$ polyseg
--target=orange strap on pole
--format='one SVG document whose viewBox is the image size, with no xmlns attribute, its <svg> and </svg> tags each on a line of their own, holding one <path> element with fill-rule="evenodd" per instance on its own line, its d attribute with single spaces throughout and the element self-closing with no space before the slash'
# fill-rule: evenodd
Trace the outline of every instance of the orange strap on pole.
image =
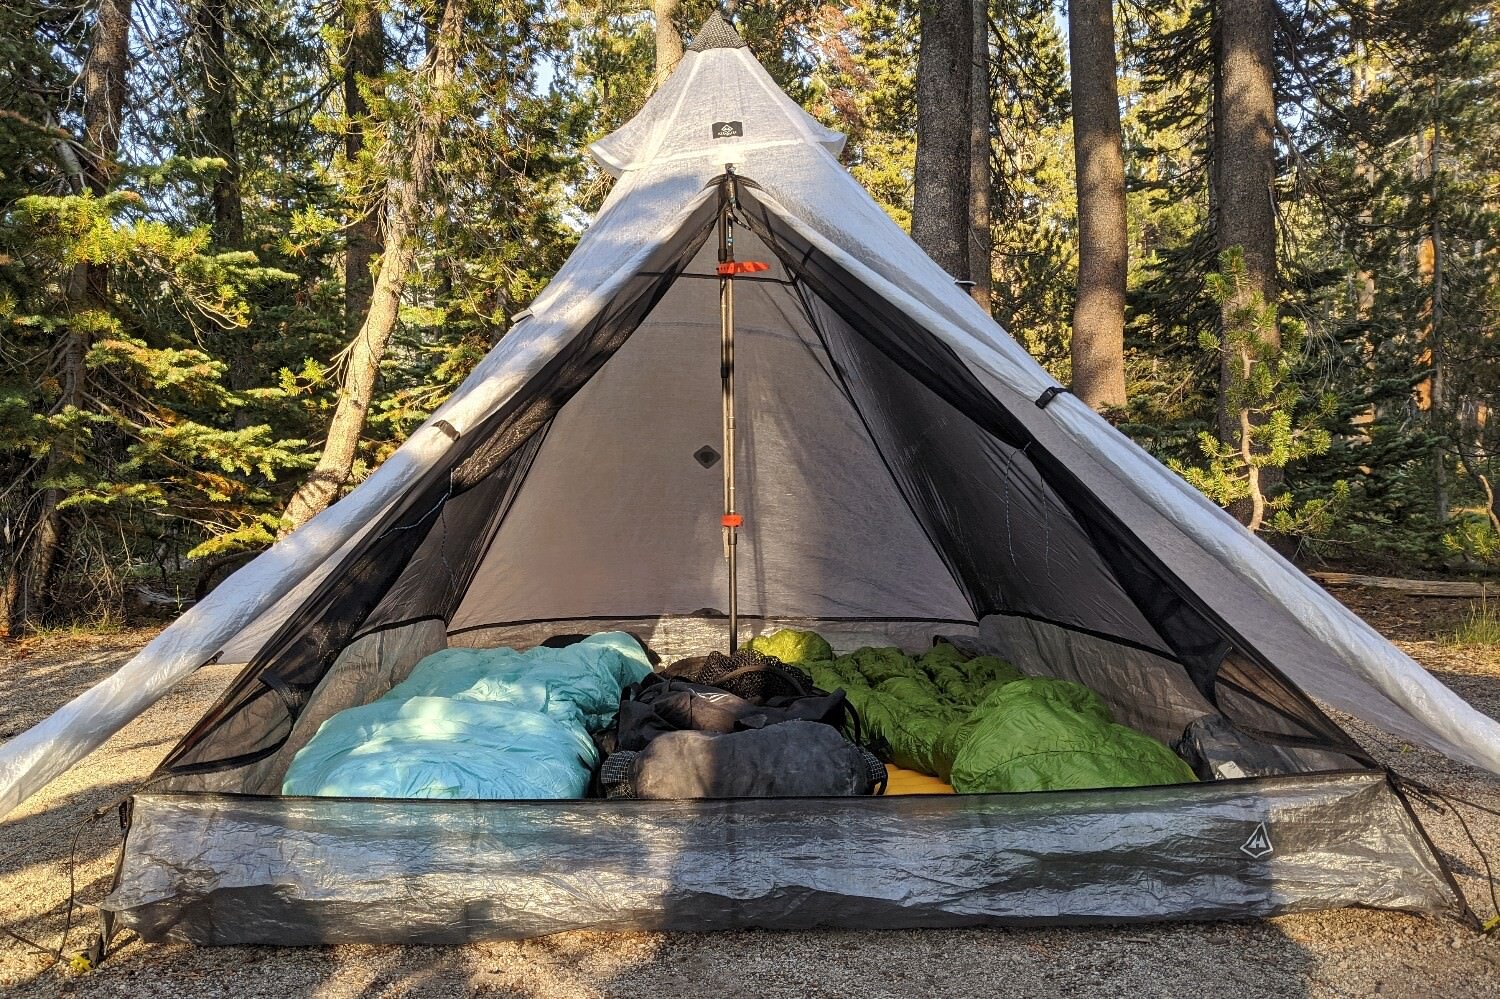
<svg viewBox="0 0 1500 999">
<path fill-rule="evenodd" d="M 743 516 L 739 514 L 724 514 L 721 519 L 722 526 L 728 528 L 738 528 L 743 526 L 744 520 Z"/>
<path fill-rule="evenodd" d="M 759 272 L 769 270 L 769 263 L 757 261 L 726 261 L 718 264 L 716 273 L 721 276 L 731 276 L 737 274 Z"/>
</svg>

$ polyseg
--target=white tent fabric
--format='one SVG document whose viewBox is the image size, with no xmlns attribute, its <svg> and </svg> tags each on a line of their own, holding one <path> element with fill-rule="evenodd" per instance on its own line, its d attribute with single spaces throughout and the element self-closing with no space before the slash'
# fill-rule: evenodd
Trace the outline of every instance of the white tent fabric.
<svg viewBox="0 0 1500 999">
<path fill-rule="evenodd" d="M 249 660 L 367 529 L 453 446 L 449 430 L 464 435 L 511 398 L 641 270 L 647 257 L 717 193 L 710 185 L 728 166 L 760 186 L 759 200 L 800 236 L 855 277 L 887 307 L 903 313 L 944 342 L 1041 442 L 1097 494 L 1240 634 L 1254 642 L 1291 680 L 1326 703 L 1453 757 L 1500 773 L 1500 726 L 1470 706 L 1269 548 L 1073 397 L 1063 394 L 1043 410 L 1031 403 L 1056 382 L 909 239 L 855 182 L 835 158 L 843 137 L 823 128 L 785 96 L 744 46 L 689 51 L 680 67 L 632 122 L 594 147 L 595 156 L 619 181 L 577 249 L 523 318 L 452 396 L 387 462 L 346 497 L 233 575 L 110 678 L 0 748 L 0 817 L 93 749 L 204 662 Z M 952 598 L 933 590 L 919 612 L 937 614 Z"/>
</svg>

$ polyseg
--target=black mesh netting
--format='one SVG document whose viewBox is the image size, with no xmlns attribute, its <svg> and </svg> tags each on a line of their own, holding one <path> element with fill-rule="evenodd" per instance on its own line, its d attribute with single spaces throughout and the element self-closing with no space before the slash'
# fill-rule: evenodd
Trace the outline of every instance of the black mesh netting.
<svg viewBox="0 0 1500 999">
<path fill-rule="evenodd" d="M 743 649 L 729 655 L 717 652 L 681 660 L 670 665 L 662 672 L 667 676 L 716 687 L 757 704 L 764 703 L 768 698 L 805 696 L 819 692 L 810 676 L 802 670 L 753 650 Z"/>
</svg>

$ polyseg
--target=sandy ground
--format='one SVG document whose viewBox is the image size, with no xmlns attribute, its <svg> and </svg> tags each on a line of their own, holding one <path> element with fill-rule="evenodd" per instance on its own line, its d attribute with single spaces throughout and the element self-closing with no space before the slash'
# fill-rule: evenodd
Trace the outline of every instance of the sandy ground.
<svg viewBox="0 0 1500 999">
<path fill-rule="evenodd" d="M 347 946 L 302 949 L 202 948 L 127 940 L 99 969 L 82 975 L 0 937 L 0 994 L 23 996 L 341 997 L 345 996 L 670 997 L 753 993 L 761 997 L 1051 996 L 1207 997 L 1500 996 L 1500 939 L 1480 937 L 1456 924 L 1385 912 L 1346 910 L 1252 922 L 1083 929 L 609 935 L 574 933 L 531 941 L 446 948 Z M 116 800 L 147 774 L 231 677 L 233 669 L 203 669 L 52 786 L 0 823 L 0 925 L 54 947 L 63 928 L 70 853 L 76 845 L 75 877 L 80 902 L 97 901 L 106 891 L 120 834 L 112 814 L 74 833 L 91 811 Z M 104 636 L 55 637 L 0 647 L 0 739 L 8 738 L 106 675 L 151 636 L 148 630 Z M 1480 709 L 1500 718 L 1500 650 L 1456 650 L 1436 641 L 1466 608 L 1456 601 L 1407 601 L 1355 592 L 1339 594 Z M 1500 808 L 1500 781 L 1355 723 L 1355 735 L 1384 760 L 1426 784 Z M 1482 916 L 1491 914 L 1480 859 L 1450 815 L 1420 811 L 1435 842 Z M 1493 861 L 1500 861 L 1500 819 L 1470 812 L 1469 825 Z M 76 913 L 68 947 L 82 948 L 93 931 L 92 912 Z"/>
</svg>

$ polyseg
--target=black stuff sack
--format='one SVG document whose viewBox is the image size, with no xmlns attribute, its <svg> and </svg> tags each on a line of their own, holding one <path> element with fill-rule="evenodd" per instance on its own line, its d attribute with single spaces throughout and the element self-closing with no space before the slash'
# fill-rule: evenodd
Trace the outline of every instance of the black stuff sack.
<svg viewBox="0 0 1500 999">
<path fill-rule="evenodd" d="M 616 752 L 605 761 L 600 779 L 607 797 L 655 800 L 795 796 L 865 796 L 883 790 L 887 772 L 875 756 L 847 741 L 833 726 L 812 721 L 792 720 L 760 728 L 725 733 L 685 730 L 659 734 L 643 750 Z"/>
</svg>

